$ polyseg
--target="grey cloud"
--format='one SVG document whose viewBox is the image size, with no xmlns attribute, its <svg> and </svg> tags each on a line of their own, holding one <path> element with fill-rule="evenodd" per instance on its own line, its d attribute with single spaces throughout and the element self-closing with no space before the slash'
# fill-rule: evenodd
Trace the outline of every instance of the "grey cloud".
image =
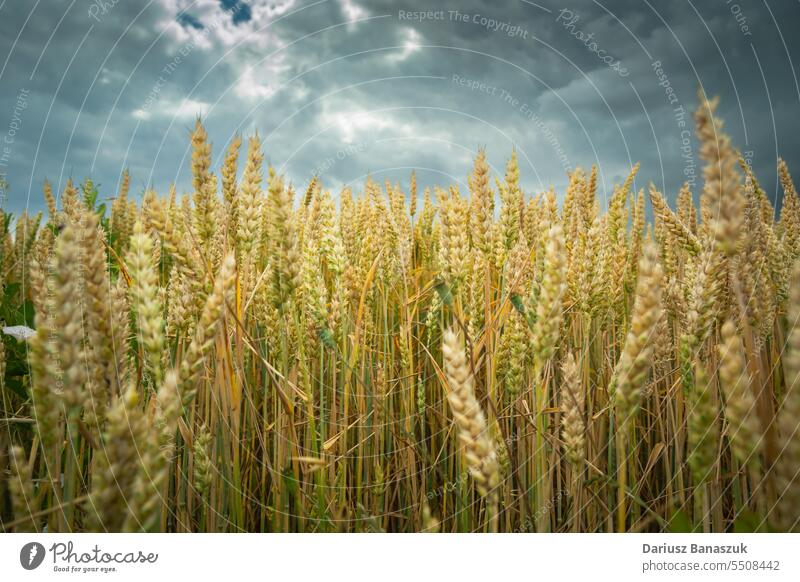
<svg viewBox="0 0 800 582">
<path fill-rule="evenodd" d="M 800 5 L 778 1 L 697 3 L 681 2 L 657 3 L 652 0 L 576 0 L 572 3 L 471 0 L 456 2 L 361 0 L 282 1 L 246 0 L 250 15 L 235 22 L 220 9 L 237 3 L 204 0 L 142 0 L 116 3 L 95 20 L 87 14 L 92 2 L 6 0 L 0 9 L 0 45 L 9 62 L 0 76 L 0 140 L 5 136 L 20 88 L 31 91 L 5 172 L 12 188 L 6 209 L 41 208 L 40 189 L 44 177 L 61 182 L 93 176 L 104 197 L 114 196 L 122 169 L 129 167 L 137 190 L 151 186 L 164 192 L 174 180 L 181 191 L 190 188 L 188 136 L 195 114 L 202 113 L 219 161 L 234 133 L 260 132 L 267 158 L 301 189 L 315 171 L 332 190 L 350 182 L 358 186 L 369 172 L 376 180 L 406 183 L 411 168 L 417 168 L 421 184 L 464 182 L 474 150 L 485 145 L 494 171 L 500 175 L 513 146 L 519 151 L 524 186 L 531 193 L 553 185 L 564 190 L 566 167 L 600 165 L 603 190 L 622 180 L 634 161 L 642 161 L 637 187 L 651 180 L 673 197 L 685 177 L 686 160 L 681 157 L 681 128 L 652 62 L 659 61 L 690 126 L 697 86 L 722 97 L 720 112 L 738 147 L 751 153 L 761 182 L 773 196 L 778 194 L 775 170 L 776 147 L 792 168 L 800 167 L 800 139 L 793 127 L 800 99 L 792 66 L 799 49 L 787 26 L 797 20 Z M 399 18 L 399 11 L 444 10 L 444 19 L 420 22 Z M 571 28 L 556 19 L 563 6 L 579 17 Z M 626 77 L 609 67 L 600 55 L 619 61 Z M 467 15 L 467 22 L 450 18 L 449 9 Z M 466 88 L 458 79 L 466 79 L 484 89 Z M 575 31 L 592 36 L 590 48 Z M 355 13 L 362 22 L 346 22 Z"/>
</svg>

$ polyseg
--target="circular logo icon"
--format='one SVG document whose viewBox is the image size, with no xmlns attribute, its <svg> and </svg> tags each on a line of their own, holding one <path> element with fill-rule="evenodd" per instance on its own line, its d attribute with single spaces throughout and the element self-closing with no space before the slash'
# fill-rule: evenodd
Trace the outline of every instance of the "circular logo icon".
<svg viewBox="0 0 800 582">
<path fill-rule="evenodd" d="M 37 542 L 30 542 L 23 546 L 20 552 L 20 562 L 23 568 L 27 570 L 33 570 L 40 566 L 45 557 L 45 549 L 43 545 Z"/>
</svg>

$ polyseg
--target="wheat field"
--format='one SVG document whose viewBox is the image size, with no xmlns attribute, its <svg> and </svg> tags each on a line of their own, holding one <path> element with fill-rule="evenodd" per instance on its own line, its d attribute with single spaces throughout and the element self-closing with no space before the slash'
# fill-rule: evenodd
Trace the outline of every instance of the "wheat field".
<svg viewBox="0 0 800 582">
<path fill-rule="evenodd" d="M 129 175 L 107 208 L 91 181 L 68 185 L 58 198 L 45 183 L 46 215 L 3 216 L 0 264 L 3 290 L 2 407 L 0 414 L 0 522 L 3 531 L 328 532 L 500 532 L 795 531 L 800 529 L 800 271 L 800 201 L 785 163 L 777 162 L 784 198 L 778 213 L 714 115 L 718 101 L 701 97 L 694 119 L 704 167 L 702 189 L 668 194 L 650 186 L 635 192 L 636 166 L 606 200 L 598 192 L 597 168 L 571 171 L 566 192 L 523 193 L 515 152 L 501 176 L 492 176 L 483 150 L 476 153 L 466 193 L 455 186 L 422 188 L 412 173 L 409 190 L 367 179 L 362 192 L 328 192 L 320 175 L 299 192 L 265 163 L 259 136 L 232 140 L 217 174 L 211 171 L 211 145 L 199 119 L 191 135 L 193 191 L 182 196 L 145 191 L 138 202 L 129 192 Z"/>
</svg>

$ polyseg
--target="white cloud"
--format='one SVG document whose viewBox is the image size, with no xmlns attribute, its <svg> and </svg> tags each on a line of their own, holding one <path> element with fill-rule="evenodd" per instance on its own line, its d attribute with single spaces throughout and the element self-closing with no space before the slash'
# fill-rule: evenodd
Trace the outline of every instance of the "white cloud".
<svg viewBox="0 0 800 582">
<path fill-rule="evenodd" d="M 238 71 L 235 92 L 237 96 L 249 99 L 268 99 L 277 91 L 282 89 L 282 83 L 292 68 L 287 62 L 287 54 L 282 52 L 271 55 L 268 59 L 260 61 L 257 65 L 232 61 L 231 65 Z"/>
<path fill-rule="evenodd" d="M 419 51 L 421 43 L 422 37 L 417 30 L 409 27 L 404 27 L 401 32 L 402 41 L 401 42 L 402 50 L 399 52 L 390 53 L 387 58 L 390 60 L 398 62 L 406 60 L 414 53 Z"/>
<path fill-rule="evenodd" d="M 359 20 L 368 16 L 368 12 L 352 0 L 340 0 L 340 6 L 343 13 L 349 21 Z"/>
<path fill-rule="evenodd" d="M 247 66 L 241 75 L 236 85 L 236 94 L 240 97 L 251 99 L 266 99 L 272 96 L 275 91 L 274 87 L 268 82 L 264 82 L 257 80 L 251 66 Z"/>
<path fill-rule="evenodd" d="M 209 112 L 210 104 L 205 102 L 191 99 L 179 99 L 175 100 L 161 99 L 156 101 L 148 109 L 136 109 L 132 114 L 134 118 L 141 120 L 148 120 L 154 117 L 159 117 L 174 118 L 180 120 L 193 120 L 197 115 L 204 116 Z"/>
<path fill-rule="evenodd" d="M 180 103 L 174 104 L 165 111 L 167 115 L 180 119 L 193 119 L 198 115 L 205 116 L 209 109 L 209 104 L 205 102 L 188 99 L 180 100 Z"/>
<path fill-rule="evenodd" d="M 191 44 L 207 51 L 217 45 L 230 48 L 240 43 L 261 48 L 281 46 L 276 31 L 271 23 L 294 8 L 297 0 L 250 0 L 238 3 L 238 10 L 249 9 L 249 20 L 233 21 L 234 10 L 225 10 L 219 0 L 159 0 L 165 14 L 162 25 L 179 44 Z M 190 18 L 200 24 L 202 28 L 197 28 L 177 22 L 179 16 Z"/>
<path fill-rule="evenodd" d="M 401 123 L 385 112 L 376 112 L 361 110 L 342 111 L 344 110 L 330 111 L 326 110 L 321 117 L 322 126 L 337 131 L 341 140 L 345 143 L 353 143 L 358 138 L 375 137 L 378 132 L 383 132 L 395 137 L 399 135 L 406 136 L 413 134 L 413 127 L 406 123 Z"/>
<path fill-rule="evenodd" d="M 151 118 L 151 114 L 149 110 L 137 109 L 132 112 L 132 116 L 136 119 L 141 120 L 147 120 Z"/>
</svg>

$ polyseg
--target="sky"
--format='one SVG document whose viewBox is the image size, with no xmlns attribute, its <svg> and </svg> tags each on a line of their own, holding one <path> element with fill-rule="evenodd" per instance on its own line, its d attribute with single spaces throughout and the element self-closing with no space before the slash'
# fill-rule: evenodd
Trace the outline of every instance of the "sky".
<svg viewBox="0 0 800 582">
<path fill-rule="evenodd" d="M 164 195 L 172 182 L 181 192 L 191 189 L 189 135 L 199 114 L 208 131 L 216 170 L 233 136 L 260 134 L 266 159 L 300 190 L 315 173 L 335 196 L 345 184 L 360 190 L 366 178 L 406 185 L 414 168 L 421 186 L 459 184 L 463 192 L 475 152 L 484 146 L 493 172 L 500 177 L 513 148 L 518 152 L 522 187 L 529 196 L 553 186 L 562 196 L 570 170 L 598 165 L 601 201 L 622 181 L 635 162 L 642 162 L 635 186 L 643 189 L 651 181 L 672 200 L 685 180 L 697 195 L 702 186 L 702 167 L 692 125 L 698 87 L 721 98 L 718 114 L 771 197 L 780 198 L 774 165 L 780 155 L 800 177 L 800 90 L 794 65 L 800 54 L 800 39 L 790 31 L 800 22 L 800 0 L 577 0 L 570 2 L 514 0 L 405 1 L 385 0 L 0 0 L 0 174 L 10 186 L 1 207 L 11 212 L 42 209 L 42 183 L 48 178 L 60 192 L 68 179 L 94 179 L 103 200 L 116 196 L 124 169 L 130 170 L 133 195 L 152 187 Z"/>
</svg>

